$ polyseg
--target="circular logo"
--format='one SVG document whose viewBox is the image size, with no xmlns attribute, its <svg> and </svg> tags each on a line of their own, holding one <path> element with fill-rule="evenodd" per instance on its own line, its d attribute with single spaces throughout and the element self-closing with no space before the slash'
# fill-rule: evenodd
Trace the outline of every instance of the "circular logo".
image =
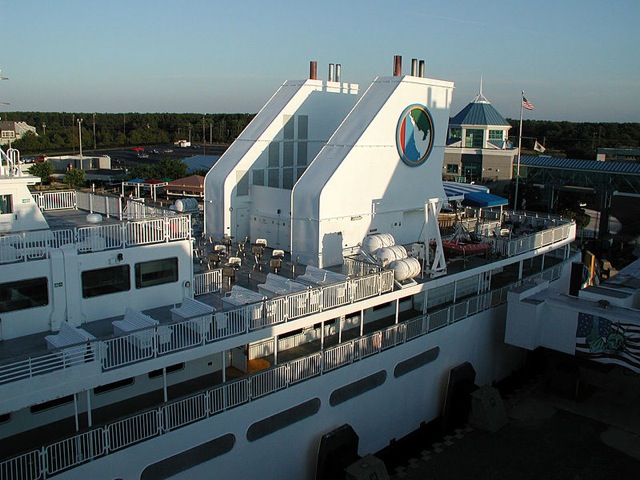
<svg viewBox="0 0 640 480">
<path fill-rule="evenodd" d="M 396 135 L 396 142 L 398 151 L 403 162 L 409 166 L 414 167 L 423 164 L 429 156 L 433 147 L 434 129 L 433 121 L 430 113 L 424 105 L 415 104 L 406 108 L 403 112 L 398 123 Z"/>
</svg>

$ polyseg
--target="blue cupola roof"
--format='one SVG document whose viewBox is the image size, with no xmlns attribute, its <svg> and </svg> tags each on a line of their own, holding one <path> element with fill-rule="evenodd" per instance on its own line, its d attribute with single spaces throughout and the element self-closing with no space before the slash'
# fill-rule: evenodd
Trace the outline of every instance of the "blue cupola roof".
<svg viewBox="0 0 640 480">
<path fill-rule="evenodd" d="M 471 125 L 476 126 L 512 126 L 506 120 L 489 102 L 482 93 L 482 85 L 481 83 L 480 92 L 476 98 L 465 107 L 449 121 L 449 126 L 455 126 Z"/>
</svg>

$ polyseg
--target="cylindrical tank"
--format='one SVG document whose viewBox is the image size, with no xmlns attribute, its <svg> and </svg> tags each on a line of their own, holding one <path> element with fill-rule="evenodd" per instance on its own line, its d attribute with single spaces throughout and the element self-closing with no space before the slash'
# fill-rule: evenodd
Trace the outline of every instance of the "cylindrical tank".
<svg viewBox="0 0 640 480">
<path fill-rule="evenodd" d="M 198 204 L 197 199 L 193 198 L 185 198 L 176 200 L 175 205 L 175 210 L 179 212 L 191 211 L 197 209 Z"/>
<path fill-rule="evenodd" d="M 399 282 L 415 277 L 420 274 L 421 270 L 421 265 L 419 260 L 412 257 L 408 257 L 392 262 L 388 267 L 394 271 L 394 279 Z"/>
<path fill-rule="evenodd" d="M 401 245 L 392 245 L 394 246 L 385 247 L 378 249 L 372 254 L 380 266 L 385 267 L 395 260 L 399 260 L 408 256 L 406 249 Z"/>
<path fill-rule="evenodd" d="M 367 235 L 363 241 L 361 249 L 370 254 L 381 248 L 395 245 L 395 241 L 394 237 L 390 234 L 386 233 L 378 233 L 374 234 Z"/>
</svg>

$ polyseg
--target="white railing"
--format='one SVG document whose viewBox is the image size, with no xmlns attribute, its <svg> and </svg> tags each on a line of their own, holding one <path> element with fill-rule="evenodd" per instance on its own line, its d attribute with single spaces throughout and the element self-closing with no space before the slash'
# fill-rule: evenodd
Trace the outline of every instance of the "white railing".
<svg viewBox="0 0 640 480">
<path fill-rule="evenodd" d="M 215 292 L 220 290 L 222 286 L 222 269 L 217 269 L 211 271 L 200 273 L 194 275 L 194 295 L 196 296 Z"/>
<path fill-rule="evenodd" d="M 142 220 L 126 224 L 110 224 L 81 227 L 70 229 L 24 232 L 0 236 L 0 264 L 21 261 L 34 260 L 49 257 L 50 249 L 57 248 L 65 244 L 75 244 L 79 253 L 121 248 L 186 239 L 190 238 L 190 222 L 188 216 L 181 216 L 168 219 L 158 219 Z"/>
<path fill-rule="evenodd" d="M 0 472 L 3 480 L 36 479 L 80 465 L 92 459 L 126 447 L 259 398 L 300 382 L 331 371 L 415 338 L 459 320 L 453 312 L 482 310 L 490 308 L 496 302 L 506 303 L 506 293 L 511 287 L 536 278 L 547 278 L 553 281 L 561 276 L 562 263 L 514 284 L 482 295 L 483 300 L 472 305 L 473 299 L 467 299 L 436 312 L 420 316 L 336 346 L 248 376 L 161 406 L 49 445 L 0 462 Z M 467 307 L 461 309 L 460 305 L 467 303 Z"/>
<path fill-rule="evenodd" d="M 98 428 L 74 436 L 49 445 L 45 449 L 46 466 L 48 474 L 54 474 L 89 461 L 105 454 L 104 429 Z"/>
</svg>

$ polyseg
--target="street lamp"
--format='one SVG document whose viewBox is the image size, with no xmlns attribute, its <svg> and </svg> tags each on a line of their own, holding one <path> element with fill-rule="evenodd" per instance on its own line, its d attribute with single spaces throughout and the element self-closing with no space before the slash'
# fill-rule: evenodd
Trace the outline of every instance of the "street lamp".
<svg viewBox="0 0 640 480">
<path fill-rule="evenodd" d="M 46 123 L 42 123 L 43 132 L 43 136 L 46 136 Z"/>
<path fill-rule="evenodd" d="M 80 170 L 84 169 L 83 168 L 82 161 L 82 144 L 81 129 L 81 125 L 83 121 L 83 119 L 78 117 L 77 121 L 78 125 L 79 145 L 80 165 Z"/>
</svg>

